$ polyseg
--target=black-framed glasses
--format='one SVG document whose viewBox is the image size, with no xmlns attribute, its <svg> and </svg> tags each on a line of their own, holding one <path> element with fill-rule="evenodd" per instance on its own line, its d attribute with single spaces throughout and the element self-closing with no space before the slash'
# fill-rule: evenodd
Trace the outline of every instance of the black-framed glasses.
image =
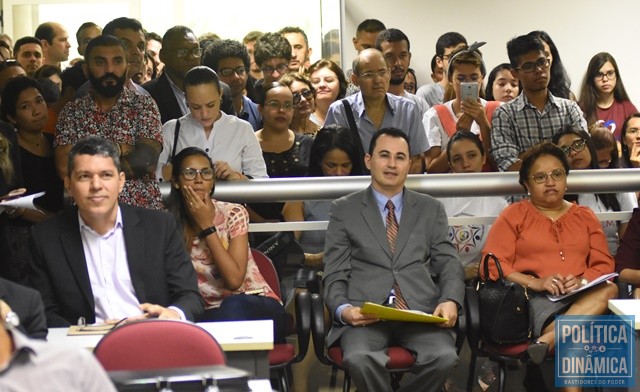
<svg viewBox="0 0 640 392">
<path fill-rule="evenodd" d="M 214 175 L 214 168 L 197 169 L 191 168 L 186 168 L 181 170 L 181 175 L 187 180 L 194 180 L 199 172 L 199 174 L 203 180 L 211 180 Z"/>
<path fill-rule="evenodd" d="M 516 69 L 528 73 L 532 72 L 537 69 L 543 70 L 549 67 L 550 63 L 549 59 L 545 58 L 541 58 L 534 62 L 528 62 L 523 64 L 519 67 L 515 68 Z"/>
<path fill-rule="evenodd" d="M 389 69 L 383 69 L 385 70 L 371 71 L 364 72 L 358 75 L 360 76 L 358 77 L 369 80 L 373 80 L 376 76 L 382 78 L 384 78 L 390 74 L 390 73 Z"/>
<path fill-rule="evenodd" d="M 308 101 L 313 98 L 314 98 L 314 92 L 309 89 L 305 89 L 301 91 L 293 93 L 293 100 L 294 104 L 298 105 L 301 101 L 302 96 L 303 97 Z"/>
<path fill-rule="evenodd" d="M 611 80 L 615 79 L 617 75 L 615 70 L 610 70 L 605 73 L 599 72 L 595 75 L 595 79 L 599 80 L 603 80 L 605 77 L 609 80 Z"/>
<path fill-rule="evenodd" d="M 565 155 L 569 156 L 571 152 L 571 151 L 576 152 L 576 153 L 581 151 L 584 150 L 584 149 L 586 145 L 586 141 L 583 139 L 578 139 L 574 141 L 568 146 L 562 147 L 561 148 Z"/>
<path fill-rule="evenodd" d="M 271 74 L 275 71 L 274 70 L 281 74 L 285 73 L 287 72 L 289 68 L 288 63 L 283 63 L 275 66 L 275 67 L 271 66 L 267 66 L 261 67 L 262 72 L 267 74 Z"/>
<path fill-rule="evenodd" d="M 545 183 L 549 176 L 555 181 L 559 181 L 563 180 L 566 176 L 566 171 L 563 169 L 556 169 L 548 173 L 542 172 L 535 173 L 529 177 L 536 183 L 539 184 Z"/>
<path fill-rule="evenodd" d="M 199 48 L 188 49 L 184 48 L 178 49 L 176 51 L 176 56 L 179 58 L 186 58 L 190 55 L 196 58 L 200 58 L 202 54 L 202 49 L 198 47 Z"/>
<path fill-rule="evenodd" d="M 294 104 L 293 102 L 289 101 L 282 103 L 278 101 L 274 100 L 272 100 L 267 102 L 266 101 L 265 105 L 270 108 L 278 111 L 281 109 L 285 111 L 288 111 L 293 110 Z"/>
<path fill-rule="evenodd" d="M 219 72 L 222 76 L 229 77 L 233 75 L 234 73 L 238 75 L 239 76 L 245 75 L 246 73 L 246 69 L 243 65 L 239 67 L 235 68 L 223 68 L 219 70 Z"/>
</svg>

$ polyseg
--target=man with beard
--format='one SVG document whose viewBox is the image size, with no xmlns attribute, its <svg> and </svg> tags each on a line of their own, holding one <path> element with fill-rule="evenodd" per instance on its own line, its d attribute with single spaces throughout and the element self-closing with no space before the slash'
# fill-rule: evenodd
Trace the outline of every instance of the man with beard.
<svg viewBox="0 0 640 392">
<path fill-rule="evenodd" d="M 234 40 L 220 40 L 212 43 L 207 49 L 203 56 L 202 64 L 216 71 L 220 80 L 228 84 L 231 90 L 232 97 L 235 115 L 240 118 L 250 123 L 255 131 L 261 129 L 262 118 L 258 110 L 258 106 L 244 95 L 250 64 L 250 58 L 246 47 L 239 42 Z"/>
<path fill-rule="evenodd" d="M 351 82 L 360 88 L 360 92 L 333 103 L 329 108 L 324 126 L 335 124 L 352 129 L 359 134 L 362 146 L 369 146 L 373 134 L 380 129 L 392 127 L 400 129 L 406 133 L 410 142 L 410 153 L 412 162 L 411 173 L 422 173 L 424 154 L 429 148 L 424 127 L 422 123 L 422 115 L 413 101 L 387 93 L 389 87 L 390 75 L 389 69 L 381 52 L 373 48 L 362 50 L 353 62 L 353 72 L 351 76 Z M 364 159 L 364 149 L 360 147 L 361 159 Z"/>
<path fill-rule="evenodd" d="M 116 142 L 120 147 L 122 167 L 127 179 L 123 190 L 120 194 L 120 201 L 127 204 L 156 209 L 162 209 L 161 196 L 155 175 L 155 168 L 162 144 L 160 116 L 156 105 L 151 97 L 138 94 L 124 87 L 128 77 L 128 65 L 123 41 L 111 35 L 102 35 L 92 40 L 87 46 L 83 67 L 91 86 L 89 93 L 67 104 L 60 113 L 56 127 L 57 133 L 54 145 L 54 154 L 58 173 L 63 180 L 67 174 L 67 155 L 72 146 L 88 136 L 99 136 Z"/>
<path fill-rule="evenodd" d="M 183 81 L 187 72 L 193 68 L 200 65 L 202 53 L 197 37 L 191 29 L 185 26 L 175 26 L 166 31 L 162 39 L 162 46 L 160 50 L 160 59 L 164 64 L 163 72 L 161 76 L 144 84 L 143 88 L 148 91 L 156 102 L 160 111 L 162 124 L 164 124 L 170 120 L 179 118 L 189 113 L 184 91 Z M 221 83 L 222 95 L 221 110 L 228 114 L 234 115 L 231 99 L 231 93 L 228 85 Z"/>
<path fill-rule="evenodd" d="M 375 46 L 383 55 L 390 70 L 390 82 L 388 92 L 394 95 L 404 97 L 413 101 L 419 109 L 422 117 L 429 107 L 426 101 L 422 98 L 405 91 L 404 86 L 404 81 L 410 66 L 411 55 L 409 38 L 400 30 L 393 28 L 382 30 L 378 35 L 376 41 Z"/>
<path fill-rule="evenodd" d="M 553 96 L 548 89 L 550 78 L 550 62 L 545 55 L 544 45 L 538 38 L 528 35 L 524 35 L 515 38 L 507 43 L 507 50 L 511 66 L 511 74 L 522 83 L 522 92 L 518 97 L 496 109 L 492 119 L 491 143 L 493 147 L 490 151 L 501 171 L 519 171 L 522 162 L 519 156 L 530 147 L 539 143 L 551 140 L 553 135 L 569 126 L 578 126 L 587 132 L 587 124 L 577 103 L 570 100 Z"/>
</svg>

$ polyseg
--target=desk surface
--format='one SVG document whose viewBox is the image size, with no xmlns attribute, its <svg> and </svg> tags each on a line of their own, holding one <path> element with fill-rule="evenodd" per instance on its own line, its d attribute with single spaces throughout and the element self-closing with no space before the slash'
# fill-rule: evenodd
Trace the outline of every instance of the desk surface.
<svg viewBox="0 0 640 392">
<path fill-rule="evenodd" d="M 273 350 L 273 324 L 272 320 L 258 320 L 256 321 L 206 322 L 197 324 L 214 336 L 224 351 L 242 351 Z M 49 328 L 48 341 L 54 344 L 63 344 L 68 346 L 93 349 L 104 335 L 83 335 L 67 336 L 68 328 Z"/>
<path fill-rule="evenodd" d="M 635 324 L 634 326 L 635 330 L 640 330 L 640 300 L 630 299 L 613 299 L 608 301 L 608 307 L 614 314 L 621 315 L 626 315 L 635 316 Z"/>
</svg>

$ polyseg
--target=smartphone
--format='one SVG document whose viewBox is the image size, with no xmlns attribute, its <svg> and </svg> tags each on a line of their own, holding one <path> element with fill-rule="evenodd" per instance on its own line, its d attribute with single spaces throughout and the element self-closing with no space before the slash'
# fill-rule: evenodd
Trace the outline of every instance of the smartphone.
<svg viewBox="0 0 640 392">
<path fill-rule="evenodd" d="M 479 97 L 478 82 L 464 82 L 460 84 L 460 90 L 461 98 L 460 96 L 461 101 L 469 99 L 473 101 L 477 101 Z"/>
</svg>

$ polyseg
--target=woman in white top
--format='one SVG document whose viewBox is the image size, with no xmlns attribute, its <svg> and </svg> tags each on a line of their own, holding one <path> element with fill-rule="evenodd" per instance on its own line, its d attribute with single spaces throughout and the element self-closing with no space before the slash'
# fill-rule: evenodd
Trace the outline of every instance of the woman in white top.
<svg viewBox="0 0 640 392">
<path fill-rule="evenodd" d="M 449 61 L 449 67 L 448 78 L 455 95 L 454 99 L 443 104 L 434 106 L 425 113 L 423 120 L 430 148 L 425 157 L 427 172 L 432 173 L 444 173 L 450 170 L 444 148 L 453 134 L 458 130 L 465 130 L 480 135 L 485 151 L 489 151 L 490 147 L 491 118 L 494 110 L 499 106 L 500 102 L 488 102 L 483 99 L 484 93 L 482 85 L 486 73 L 486 69 L 481 56 L 477 49 L 482 44 L 474 44 L 468 49 L 463 49 L 453 53 Z M 477 83 L 476 95 L 463 100 L 461 89 L 462 83 Z M 490 166 L 486 165 L 484 171 L 490 171 Z"/>
<path fill-rule="evenodd" d="M 465 271 L 465 280 L 469 281 L 477 277 L 478 269 L 482 250 L 491 225 L 485 224 L 471 224 L 467 225 L 454 225 L 449 227 L 449 238 L 457 249 Z M 457 173 L 480 173 L 486 160 L 485 150 L 478 136 L 468 131 L 457 131 L 449 141 L 446 149 L 447 159 L 452 172 Z M 443 203 L 448 217 L 498 216 L 507 204 L 506 198 L 497 196 L 486 196 L 484 197 L 463 197 L 439 198 Z"/>
<path fill-rule="evenodd" d="M 220 110 L 221 91 L 218 77 L 214 71 L 205 66 L 199 66 L 189 70 L 184 79 L 185 96 L 190 113 L 177 120 L 170 120 L 162 126 L 163 149 L 159 157 L 156 173 L 159 179 L 171 180 L 171 159 L 184 148 L 194 146 L 203 149 L 214 162 L 216 180 L 240 180 L 250 178 L 268 178 L 264 160 L 258 140 L 252 127 L 249 123 L 234 116 L 228 115 Z"/>
<path fill-rule="evenodd" d="M 564 151 L 571 169 L 599 169 L 597 151 L 589 134 L 577 127 L 568 126 L 553 137 L 552 142 Z M 590 207 L 595 212 L 630 211 L 639 206 L 633 192 L 621 192 L 617 193 L 568 195 L 565 199 Z M 619 243 L 619 239 L 623 236 L 628 224 L 629 218 L 619 221 L 609 220 L 600 222 L 606 237 L 610 253 L 615 256 Z"/>
</svg>

